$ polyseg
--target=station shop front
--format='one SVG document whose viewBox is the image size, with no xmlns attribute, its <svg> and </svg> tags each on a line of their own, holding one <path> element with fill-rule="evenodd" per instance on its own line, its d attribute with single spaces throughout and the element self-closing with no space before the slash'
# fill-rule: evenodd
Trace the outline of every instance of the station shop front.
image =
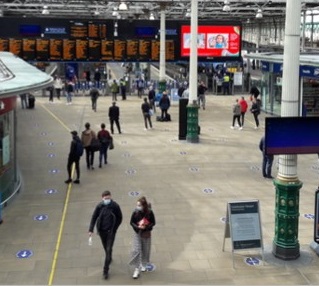
<svg viewBox="0 0 319 286">
<path fill-rule="evenodd" d="M 261 60 L 261 69 L 262 73 L 261 78 L 255 81 L 251 83 L 256 86 L 261 90 L 262 109 L 267 113 L 275 115 L 281 115 L 281 106 L 283 66 L 283 55 L 255 54 L 250 54 L 248 58 Z M 300 67 L 299 72 L 300 78 L 299 83 L 299 104 L 300 116 L 319 116 L 319 56 L 311 55 L 300 55 Z"/>
</svg>

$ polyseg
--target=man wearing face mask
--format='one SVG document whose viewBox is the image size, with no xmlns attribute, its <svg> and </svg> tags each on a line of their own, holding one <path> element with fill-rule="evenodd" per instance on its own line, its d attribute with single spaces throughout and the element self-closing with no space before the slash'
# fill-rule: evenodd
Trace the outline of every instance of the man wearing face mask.
<svg viewBox="0 0 319 286">
<path fill-rule="evenodd" d="M 94 230 L 94 226 L 96 225 L 96 229 L 101 239 L 102 244 L 105 251 L 105 261 L 103 271 L 103 275 L 104 279 L 108 279 L 109 266 L 112 260 L 112 250 L 117 230 L 120 225 L 122 221 L 122 214 L 120 206 L 116 202 L 112 200 L 110 191 L 104 191 L 102 194 L 102 201 L 96 207 L 93 213 L 90 224 L 89 229 L 89 236 L 92 236 Z"/>
</svg>

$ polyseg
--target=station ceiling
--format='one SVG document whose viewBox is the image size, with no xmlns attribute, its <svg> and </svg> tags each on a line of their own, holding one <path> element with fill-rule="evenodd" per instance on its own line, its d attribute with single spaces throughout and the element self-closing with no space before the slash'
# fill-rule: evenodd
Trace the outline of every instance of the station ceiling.
<svg viewBox="0 0 319 286">
<path fill-rule="evenodd" d="M 128 6 L 128 11 L 119 11 L 118 6 L 123 1 L 88 0 L 0 0 L 0 12 L 3 16 L 22 17 L 48 17 L 73 19 L 77 18 L 94 19 L 130 19 L 134 20 L 141 19 L 149 19 L 151 13 L 154 15 L 155 19 L 159 19 L 159 11 L 165 7 L 166 20 L 187 20 L 187 13 L 190 13 L 191 4 L 191 0 L 172 0 L 168 1 L 156 0 L 152 1 L 142 0 L 125 1 Z M 286 0 L 202 0 L 198 0 L 198 16 L 199 20 L 237 20 L 245 22 L 249 19 L 252 22 L 284 18 L 286 10 Z M 302 10 L 307 12 L 319 10 L 319 0 L 302 0 Z M 260 8 L 264 17 L 260 19 L 256 19 L 256 13 Z M 230 11 L 224 11 L 225 1 L 229 2 Z M 43 14 L 43 7 L 47 5 L 48 14 Z"/>
</svg>

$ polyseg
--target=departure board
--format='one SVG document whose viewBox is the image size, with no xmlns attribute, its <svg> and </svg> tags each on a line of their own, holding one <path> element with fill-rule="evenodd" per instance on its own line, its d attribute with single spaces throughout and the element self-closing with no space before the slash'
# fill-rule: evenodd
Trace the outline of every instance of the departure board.
<svg viewBox="0 0 319 286">
<path fill-rule="evenodd" d="M 126 41 L 122 40 L 114 40 L 114 60 L 116 61 L 120 61 L 125 60 L 126 56 Z"/>
<path fill-rule="evenodd" d="M 75 55 L 75 46 L 76 48 L 75 40 L 65 39 L 63 39 L 63 60 L 68 61 L 72 61 L 76 58 Z"/>
<path fill-rule="evenodd" d="M 126 59 L 129 60 L 138 60 L 139 42 L 138 40 L 127 40 L 126 43 Z"/>
<path fill-rule="evenodd" d="M 23 40 L 19 39 L 10 38 L 9 41 L 9 52 L 10 52 L 19 57 L 21 57 L 22 53 L 22 41 Z"/>
<path fill-rule="evenodd" d="M 9 40 L 7 39 L 0 39 L 0 51 L 9 51 Z"/>
<path fill-rule="evenodd" d="M 151 41 L 149 40 L 139 40 L 139 53 L 138 51 L 139 56 L 139 60 L 142 61 L 150 61 L 151 59 Z"/>
<path fill-rule="evenodd" d="M 49 39 L 36 39 L 36 59 L 41 61 L 45 61 L 48 60 L 49 56 Z"/>
<path fill-rule="evenodd" d="M 78 39 L 76 41 L 76 60 L 82 61 L 86 61 L 88 58 L 88 40 L 84 40 Z"/>
<path fill-rule="evenodd" d="M 160 42 L 156 40 L 152 40 L 151 45 L 151 61 L 159 61 L 160 47 Z"/>
<path fill-rule="evenodd" d="M 63 56 L 63 43 L 62 39 L 50 39 L 49 60 L 57 61 L 62 60 Z"/>
<path fill-rule="evenodd" d="M 110 61 L 114 60 L 114 41 L 112 40 L 101 40 L 101 60 L 104 61 Z"/>
<path fill-rule="evenodd" d="M 102 24 L 90 23 L 88 25 L 88 37 L 91 38 L 105 39 L 106 37 L 106 24 Z"/>
<path fill-rule="evenodd" d="M 87 38 L 88 36 L 88 28 L 86 23 L 76 22 L 74 23 L 72 23 L 70 27 L 70 36 L 73 38 Z"/>
<path fill-rule="evenodd" d="M 31 60 L 29 61 L 35 60 L 36 54 L 36 40 L 34 39 L 23 39 L 22 42 L 22 51 L 23 59 L 26 60 Z"/>
<path fill-rule="evenodd" d="M 88 59 L 91 61 L 100 61 L 101 57 L 101 41 L 99 40 L 95 40 L 91 39 L 89 40 L 88 55 Z"/>
<path fill-rule="evenodd" d="M 165 53 L 167 62 L 168 61 L 174 61 L 175 59 L 175 49 L 174 40 L 167 40 L 166 43 L 166 51 Z"/>
</svg>

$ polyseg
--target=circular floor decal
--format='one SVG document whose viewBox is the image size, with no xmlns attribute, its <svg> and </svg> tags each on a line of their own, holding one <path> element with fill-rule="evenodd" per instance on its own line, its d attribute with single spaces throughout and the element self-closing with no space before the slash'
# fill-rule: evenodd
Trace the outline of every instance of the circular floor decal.
<svg viewBox="0 0 319 286">
<path fill-rule="evenodd" d="M 203 193 L 208 194 L 212 194 L 216 191 L 215 190 L 210 188 L 206 188 L 202 190 Z"/>
<path fill-rule="evenodd" d="M 136 174 L 136 170 L 132 169 L 129 169 L 124 172 L 128 175 L 132 175 Z"/>
<path fill-rule="evenodd" d="M 252 266 L 259 266 L 261 264 L 261 260 L 259 258 L 253 257 L 248 257 L 244 258 L 244 261 L 247 265 Z"/>
<path fill-rule="evenodd" d="M 140 195 L 140 192 L 136 191 L 131 191 L 127 194 L 129 194 L 129 196 L 134 197 L 136 197 Z"/>
<path fill-rule="evenodd" d="M 57 193 L 57 190 L 55 189 L 49 189 L 45 190 L 45 193 L 48 194 L 53 194 Z"/>
<path fill-rule="evenodd" d="M 308 219 L 314 219 L 315 218 L 314 214 L 304 214 L 303 216 Z"/>
<path fill-rule="evenodd" d="M 199 168 L 195 167 L 191 167 L 190 166 L 189 171 L 194 172 L 199 172 Z"/>
</svg>

